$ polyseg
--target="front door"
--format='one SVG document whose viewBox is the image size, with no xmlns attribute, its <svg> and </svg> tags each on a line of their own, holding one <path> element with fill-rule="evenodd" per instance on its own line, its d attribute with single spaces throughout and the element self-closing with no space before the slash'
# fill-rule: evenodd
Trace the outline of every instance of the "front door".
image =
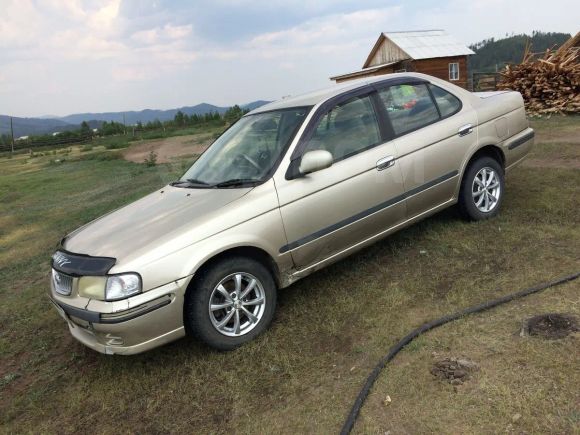
<svg viewBox="0 0 580 435">
<path fill-rule="evenodd" d="M 281 252 L 291 252 L 295 264 L 299 269 L 312 265 L 344 250 L 404 220 L 406 212 L 403 196 L 404 191 L 400 169 L 388 161 L 396 161 L 396 150 L 393 142 L 385 141 L 375 113 L 373 98 L 367 90 L 366 95 L 346 97 L 345 101 L 338 100 L 335 105 L 316 113 L 297 147 L 298 155 L 292 155 L 297 160 L 306 152 L 320 149 L 329 151 L 334 159 L 331 167 L 301 177 L 289 179 L 279 172 L 275 178 L 281 212 L 289 244 L 281 247 Z"/>
</svg>

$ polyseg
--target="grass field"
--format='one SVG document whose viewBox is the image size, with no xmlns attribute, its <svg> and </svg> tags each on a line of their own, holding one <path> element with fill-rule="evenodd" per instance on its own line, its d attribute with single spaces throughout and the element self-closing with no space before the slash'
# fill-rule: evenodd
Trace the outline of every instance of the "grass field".
<svg viewBox="0 0 580 435">
<path fill-rule="evenodd" d="M 61 236 L 95 217 L 131 201 L 175 178 L 185 163 L 181 162 L 151 167 L 118 159 L 118 151 L 72 149 L 63 163 L 49 163 L 55 156 L 31 157 L 24 155 L 0 161 L 0 432 L 95 433 L 127 432 L 234 433 L 337 433 L 370 369 L 387 349 L 410 330 L 430 319 L 531 285 L 580 270 L 580 119 L 576 117 L 534 121 L 538 141 L 529 164 L 516 168 L 508 177 L 504 206 L 498 218 L 481 223 L 463 223 L 452 208 L 403 231 L 280 292 L 278 310 L 272 328 L 259 339 L 234 352 L 219 354 L 188 338 L 135 357 L 103 356 L 76 343 L 46 298 L 50 256 Z M 577 335 L 550 341 L 519 335 L 523 320 L 532 315 L 548 312 L 580 313 L 580 284 L 579 280 L 447 325 L 423 336 L 402 351 L 382 374 L 363 409 L 355 433 L 580 433 L 580 348 Z M 473 359 L 480 367 L 470 380 L 456 388 L 433 377 L 428 370 L 435 361 L 448 355 Z"/>
</svg>

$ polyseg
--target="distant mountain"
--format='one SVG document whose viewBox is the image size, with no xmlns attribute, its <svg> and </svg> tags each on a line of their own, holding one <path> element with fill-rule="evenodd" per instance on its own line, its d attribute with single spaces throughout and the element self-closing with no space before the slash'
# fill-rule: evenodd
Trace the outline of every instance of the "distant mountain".
<svg viewBox="0 0 580 435">
<path fill-rule="evenodd" d="M 186 106 L 178 108 L 166 110 L 147 109 L 139 111 L 113 112 L 97 113 L 85 113 L 68 115 L 57 119 L 68 123 L 75 124 L 79 124 L 83 121 L 95 120 L 98 121 L 107 121 L 124 122 L 128 125 L 136 124 L 138 122 L 146 123 L 150 121 L 158 120 L 163 121 L 172 120 L 179 110 L 185 114 L 190 115 L 194 114 L 201 115 L 211 112 L 216 112 L 223 114 L 229 107 L 221 107 L 206 103 L 202 103 L 194 106 Z M 256 101 L 240 106 L 251 110 L 267 103 L 267 101 Z"/>
<path fill-rule="evenodd" d="M 508 63 L 521 63 L 527 42 L 531 43 L 531 51 L 535 53 L 541 52 L 559 46 L 571 37 L 571 34 L 548 32 L 533 32 L 531 36 L 524 34 L 514 35 L 501 39 L 490 38 L 469 46 L 476 53 L 468 58 L 469 65 L 471 72 L 493 72 L 502 69 Z"/>
<path fill-rule="evenodd" d="M 58 131 L 72 130 L 79 128 L 79 125 L 73 125 L 58 119 L 25 118 L 13 117 L 12 120 L 15 138 L 22 136 L 46 134 Z M 5 115 L 0 115 L 0 135 L 5 134 L 10 135 L 10 117 Z"/>
<path fill-rule="evenodd" d="M 243 109 L 253 110 L 257 108 L 270 103 L 272 101 L 258 100 L 241 106 Z"/>
<path fill-rule="evenodd" d="M 73 114 L 61 117 L 51 117 L 45 116 L 37 118 L 21 118 L 13 117 L 14 137 L 30 135 L 48 134 L 59 131 L 78 129 L 82 121 L 87 121 L 92 128 L 98 128 L 105 121 L 125 122 L 126 126 L 139 122 L 146 123 L 157 119 L 161 121 L 172 120 L 179 110 L 188 115 L 196 114 L 201 115 L 211 112 L 216 112 L 223 114 L 228 108 L 205 103 L 166 110 L 147 109 L 139 111 L 92 113 Z M 10 116 L 0 115 L 0 134 L 10 134 Z M 251 110 L 270 102 L 259 100 L 240 106 Z"/>
</svg>

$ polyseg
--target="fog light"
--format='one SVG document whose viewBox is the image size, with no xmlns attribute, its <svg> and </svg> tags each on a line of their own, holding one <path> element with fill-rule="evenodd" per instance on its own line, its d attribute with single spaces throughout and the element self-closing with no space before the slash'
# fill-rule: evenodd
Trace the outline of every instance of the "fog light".
<svg viewBox="0 0 580 435">
<path fill-rule="evenodd" d="M 79 295 L 85 297 L 93 299 L 101 300 L 105 300 L 105 293 L 106 279 L 105 277 L 89 276 L 84 276 L 79 278 L 78 285 L 78 291 Z"/>
</svg>

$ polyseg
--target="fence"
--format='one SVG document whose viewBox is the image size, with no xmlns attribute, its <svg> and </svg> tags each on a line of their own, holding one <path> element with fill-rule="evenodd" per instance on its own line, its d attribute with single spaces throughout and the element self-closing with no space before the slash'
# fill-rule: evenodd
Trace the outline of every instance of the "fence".
<svg viewBox="0 0 580 435">
<path fill-rule="evenodd" d="M 69 145 L 84 144 L 92 140 L 92 135 L 80 135 L 76 134 L 73 136 L 60 137 L 56 136 L 53 138 L 45 136 L 34 137 L 34 136 L 24 139 L 13 139 L 9 136 L 4 136 L 2 142 L 0 142 L 0 152 L 12 152 L 10 151 L 18 152 L 24 150 L 43 148 L 56 148 Z"/>
<path fill-rule="evenodd" d="M 472 72 L 472 83 L 473 91 L 493 91 L 497 90 L 497 86 L 500 80 L 500 74 L 496 72 L 490 72 L 492 73 L 484 72 Z"/>
</svg>

